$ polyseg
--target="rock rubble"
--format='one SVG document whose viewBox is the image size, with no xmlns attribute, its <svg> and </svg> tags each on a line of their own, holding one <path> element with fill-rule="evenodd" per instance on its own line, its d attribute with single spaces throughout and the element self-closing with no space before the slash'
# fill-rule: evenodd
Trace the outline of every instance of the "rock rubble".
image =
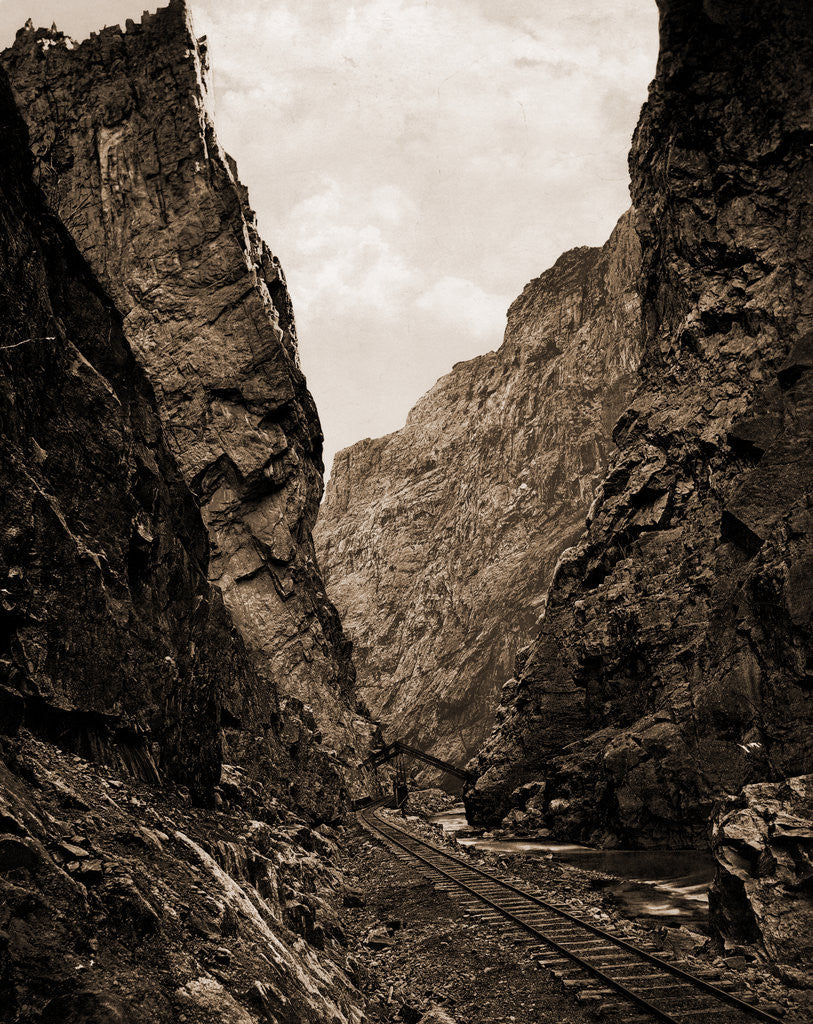
<svg viewBox="0 0 813 1024">
<path fill-rule="evenodd" d="M 0 744 L 0 1020 L 118 1024 L 289 1024 L 305 1021 L 363 1024 L 365 1002 L 347 974 L 347 940 L 337 912 L 342 884 L 333 829 L 323 825 L 315 829 L 283 806 L 263 810 L 260 820 L 236 806 L 228 812 L 192 808 L 183 789 L 162 788 L 131 780 L 23 734 Z"/>
</svg>

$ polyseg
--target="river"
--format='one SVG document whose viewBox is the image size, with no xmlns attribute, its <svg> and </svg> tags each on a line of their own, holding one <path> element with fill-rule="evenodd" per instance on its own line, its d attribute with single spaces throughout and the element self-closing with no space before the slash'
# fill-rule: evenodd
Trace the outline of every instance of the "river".
<svg viewBox="0 0 813 1024">
<path fill-rule="evenodd" d="M 708 897 L 707 891 L 714 872 L 714 862 L 710 854 L 692 850 L 602 850 L 574 844 L 519 838 L 486 838 L 465 836 L 458 838 L 458 843 L 509 857 L 517 854 L 552 858 L 608 877 L 595 879 L 593 884 L 603 889 L 619 912 L 625 916 L 673 926 L 684 925 L 694 931 L 707 932 Z M 435 815 L 429 818 L 451 834 L 470 830 L 461 804 Z"/>
</svg>

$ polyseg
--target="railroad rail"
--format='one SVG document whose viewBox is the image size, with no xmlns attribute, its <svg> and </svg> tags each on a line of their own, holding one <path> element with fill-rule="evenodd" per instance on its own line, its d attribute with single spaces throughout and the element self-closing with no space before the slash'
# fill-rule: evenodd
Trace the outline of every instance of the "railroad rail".
<svg viewBox="0 0 813 1024">
<path fill-rule="evenodd" d="M 755 1020 L 781 1024 L 779 1018 L 737 996 L 711 969 L 704 978 L 650 949 L 585 919 L 564 901 L 551 901 L 518 887 L 380 817 L 378 804 L 360 810 L 359 819 L 368 830 L 389 844 L 403 861 L 421 864 L 419 869 L 483 923 L 499 926 L 528 946 L 528 953 L 542 966 L 554 972 L 567 989 L 572 989 L 584 1003 L 594 1007 L 599 1016 L 624 1024 L 644 1024 L 654 1020 L 675 1024 L 743 1024 Z"/>
</svg>

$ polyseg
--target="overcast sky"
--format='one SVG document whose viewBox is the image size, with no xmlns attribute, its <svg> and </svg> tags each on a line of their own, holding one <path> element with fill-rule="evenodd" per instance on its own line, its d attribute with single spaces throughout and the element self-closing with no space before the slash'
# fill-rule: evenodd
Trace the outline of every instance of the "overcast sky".
<svg viewBox="0 0 813 1024">
<path fill-rule="evenodd" d="M 214 79 L 217 131 L 248 186 L 264 237 L 285 267 L 297 319 L 302 362 L 323 421 L 328 470 L 334 451 L 365 437 L 398 429 L 412 404 L 455 362 L 500 346 L 509 302 L 563 251 L 576 245 L 601 244 L 628 203 L 627 149 L 657 56 L 657 14 L 654 0 L 340 0 L 191 0 L 196 31 L 208 35 Z M 0 44 L 6 45 L 27 17 L 82 39 L 95 28 L 139 18 L 145 0 L 0 0 Z"/>
</svg>

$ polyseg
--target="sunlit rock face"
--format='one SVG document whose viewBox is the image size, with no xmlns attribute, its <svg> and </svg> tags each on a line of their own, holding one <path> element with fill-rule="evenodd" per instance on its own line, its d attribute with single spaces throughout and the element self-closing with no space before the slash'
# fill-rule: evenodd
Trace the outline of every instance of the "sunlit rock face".
<svg viewBox="0 0 813 1024">
<path fill-rule="evenodd" d="M 504 341 L 499 350 L 458 365 L 412 408 L 404 429 L 379 439 L 363 441 L 337 454 L 314 536 L 328 589 L 352 638 L 361 694 L 395 739 L 399 735 L 453 763 L 464 764 L 491 729 L 498 690 L 511 671 L 518 648 L 532 637 L 558 555 L 578 536 L 613 447 L 610 429 L 630 398 L 640 353 L 640 304 L 635 288 L 640 262 L 638 242 L 629 213 L 622 218 L 605 247 L 572 249 L 526 288 L 510 308 Z"/>
<path fill-rule="evenodd" d="M 299 366 L 293 312 L 282 269 L 261 238 L 233 162 L 219 147 L 210 114 L 205 41 L 195 39 L 185 3 L 176 0 L 167 7 L 122 30 L 110 27 L 77 45 L 58 32 L 25 27 L 3 58 L 30 133 L 39 184 L 123 316 L 126 336 L 152 382 L 168 441 L 184 477 L 200 504 L 211 542 L 210 579 L 219 586 L 259 673 L 267 679 L 269 709 L 275 687 L 313 706 L 326 741 L 349 760 L 354 746 L 364 747 L 370 726 L 354 713 L 352 656 L 334 608 L 326 598 L 314 556 L 311 532 L 322 491 L 322 437 L 318 417 Z"/>
<path fill-rule="evenodd" d="M 546 825 L 558 834 L 605 842 L 707 844 L 711 802 L 723 791 L 736 792 L 745 783 L 811 771 L 811 481 L 813 477 L 813 382 L 810 204 L 810 21 L 805 4 L 664 2 L 661 7 L 661 48 L 657 74 L 636 131 L 630 158 L 633 198 L 643 255 L 642 281 L 645 349 L 637 395 L 613 431 L 618 450 L 602 482 L 583 537 L 563 557 L 553 581 L 541 631 L 504 691 L 498 726 L 473 764 L 480 778 L 467 796 L 470 818 L 489 823 L 520 812 L 526 825 Z"/>
</svg>

